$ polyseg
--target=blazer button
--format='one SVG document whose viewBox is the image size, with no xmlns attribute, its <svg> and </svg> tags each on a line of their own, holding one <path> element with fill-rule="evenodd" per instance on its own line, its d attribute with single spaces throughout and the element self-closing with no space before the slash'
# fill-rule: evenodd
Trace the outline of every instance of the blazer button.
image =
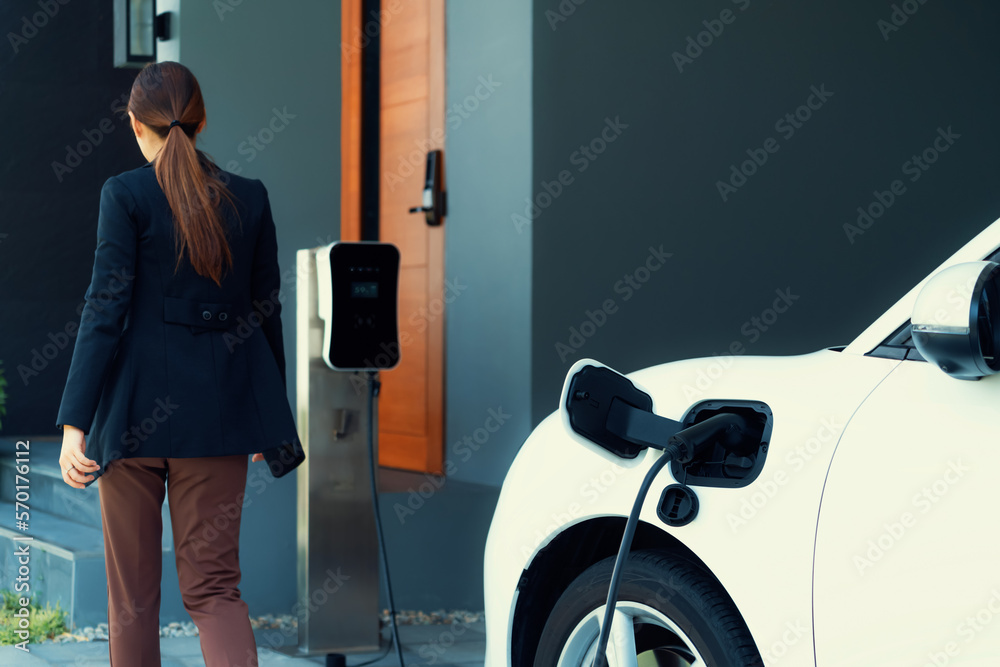
<svg viewBox="0 0 1000 667">
<path fill-rule="evenodd" d="M 212 316 L 211 312 L 207 310 L 203 311 L 202 316 L 204 320 L 210 320 Z"/>
<path fill-rule="evenodd" d="M 228 314 L 224 311 L 219 313 L 218 318 L 221 321 L 226 321 L 228 317 Z"/>
</svg>

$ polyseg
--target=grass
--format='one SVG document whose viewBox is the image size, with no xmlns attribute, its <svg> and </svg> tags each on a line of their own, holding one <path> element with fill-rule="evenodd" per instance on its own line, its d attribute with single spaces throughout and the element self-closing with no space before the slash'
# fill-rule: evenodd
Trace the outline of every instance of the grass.
<svg viewBox="0 0 1000 667">
<path fill-rule="evenodd" d="M 29 642 L 37 642 L 45 638 L 52 638 L 67 631 L 65 623 L 67 614 L 60 606 L 58 601 L 54 610 L 48 602 L 43 609 L 32 596 L 29 605 Z M 0 609 L 0 645 L 12 645 L 22 641 L 16 632 L 19 628 L 19 618 L 13 614 L 20 609 L 20 595 L 12 591 L 6 590 L 0 590 L 4 605 Z"/>
</svg>

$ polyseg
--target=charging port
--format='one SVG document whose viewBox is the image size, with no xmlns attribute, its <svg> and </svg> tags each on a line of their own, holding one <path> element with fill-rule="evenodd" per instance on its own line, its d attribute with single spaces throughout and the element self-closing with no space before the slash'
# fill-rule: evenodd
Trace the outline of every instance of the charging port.
<svg viewBox="0 0 1000 667">
<path fill-rule="evenodd" d="M 713 400 L 699 403 L 691 407 L 682 420 L 682 427 L 686 428 L 719 414 L 736 414 L 744 418 L 747 426 L 739 441 L 727 443 L 719 442 L 708 445 L 699 456 L 686 463 L 675 461 L 671 462 L 671 472 L 679 483 L 694 486 L 737 488 L 750 484 L 758 477 L 764 465 L 770 439 L 773 421 L 771 409 L 760 401 Z"/>
</svg>

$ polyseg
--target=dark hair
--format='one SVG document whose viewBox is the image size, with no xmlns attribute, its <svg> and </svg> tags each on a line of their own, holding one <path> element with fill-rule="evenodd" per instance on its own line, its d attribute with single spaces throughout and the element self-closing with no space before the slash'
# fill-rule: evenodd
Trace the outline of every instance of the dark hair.
<svg viewBox="0 0 1000 667">
<path fill-rule="evenodd" d="M 192 140 L 199 125 L 206 117 L 203 97 L 198 82 L 188 68 L 176 62 L 150 63 L 139 72 L 132 86 L 127 110 L 166 141 L 155 158 L 155 174 L 168 202 L 174 218 L 177 261 L 175 272 L 185 251 L 194 270 L 220 285 L 224 268 L 232 266 L 232 257 L 221 212 L 221 203 L 224 199 L 235 209 L 233 198 L 219 174 L 219 169 L 208 156 L 196 149 Z"/>
</svg>

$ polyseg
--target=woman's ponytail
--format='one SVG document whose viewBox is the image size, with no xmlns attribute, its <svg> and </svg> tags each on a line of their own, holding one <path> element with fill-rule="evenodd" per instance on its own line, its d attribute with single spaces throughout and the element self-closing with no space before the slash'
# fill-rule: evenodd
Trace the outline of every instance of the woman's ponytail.
<svg viewBox="0 0 1000 667">
<path fill-rule="evenodd" d="M 232 267 L 232 257 L 222 216 L 221 203 L 223 199 L 233 204 L 232 197 L 225 184 L 218 176 L 217 169 L 205 155 L 196 149 L 192 140 L 199 126 L 205 119 L 204 103 L 198 82 L 188 69 L 177 62 L 150 63 L 138 75 L 133 85 L 128 106 L 136 118 L 166 140 L 155 159 L 155 174 L 174 216 L 177 247 L 177 267 L 186 251 L 193 270 L 220 285 L 224 269 Z"/>
</svg>

